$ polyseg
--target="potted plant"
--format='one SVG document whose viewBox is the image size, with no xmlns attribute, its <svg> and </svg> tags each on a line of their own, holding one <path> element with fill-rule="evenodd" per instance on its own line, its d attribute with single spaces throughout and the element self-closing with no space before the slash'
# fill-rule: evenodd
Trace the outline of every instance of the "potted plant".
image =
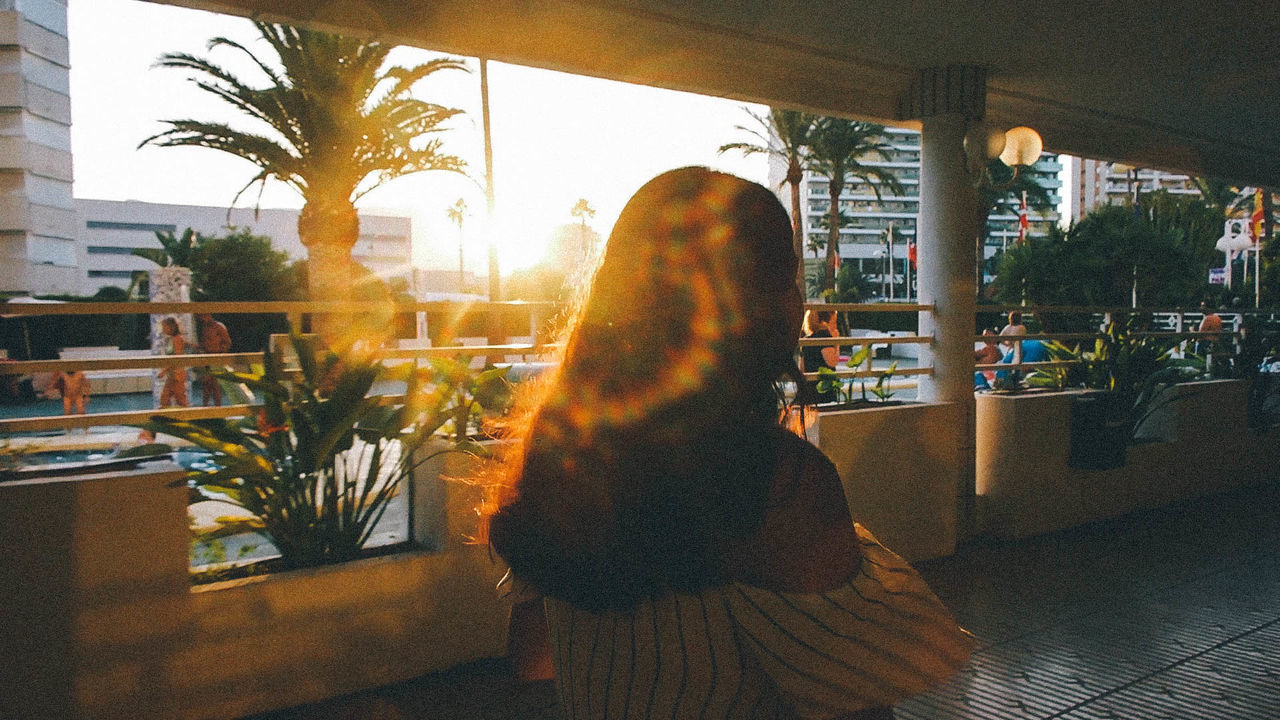
<svg viewBox="0 0 1280 720">
<path fill-rule="evenodd" d="M 1124 325 L 1112 320 L 1095 342 L 1094 349 L 1080 354 L 1085 386 L 1095 391 L 1072 399 L 1070 466 L 1082 469 L 1106 469 L 1124 466 L 1128 446 L 1144 436 L 1144 426 L 1162 409 L 1177 398 L 1172 386 L 1203 374 L 1203 363 L 1194 358 L 1178 358 L 1174 356 L 1174 342 L 1134 332 L 1138 318 L 1132 318 Z"/>
<path fill-rule="evenodd" d="M 819 369 L 815 390 L 821 394 L 834 393 L 837 398 L 836 403 L 823 405 L 824 409 L 854 409 L 862 407 L 894 405 L 902 402 L 890 400 L 895 393 L 891 389 L 890 382 L 897 369 L 897 362 L 893 361 L 889 367 L 876 374 L 876 381 L 870 390 L 875 400 L 868 398 L 865 379 L 847 382 L 833 370 L 825 367 Z M 871 351 L 871 346 L 864 345 L 847 360 L 847 366 L 851 368 L 861 367 L 866 361 Z M 855 383 L 860 390 L 860 397 L 854 397 Z"/>
<path fill-rule="evenodd" d="M 262 374 L 220 371 L 220 377 L 248 386 L 262 398 L 262 407 L 255 417 L 182 421 L 158 414 L 143 426 L 152 431 L 181 438 L 209 452 L 215 467 L 188 471 L 185 481 L 192 489 L 193 501 L 213 499 L 243 508 L 249 517 L 219 518 L 223 534 L 250 531 L 266 536 L 280 552 L 280 565 L 288 569 L 343 562 L 359 557 L 374 528 L 414 466 L 442 452 L 469 447 L 464 428 L 478 404 L 476 388 L 488 388 L 501 377 L 500 372 L 473 376 L 462 366 L 434 362 L 427 371 L 409 364 L 391 368 L 356 354 L 319 353 L 314 338 L 290 335 L 300 368 L 295 372 L 286 371 L 278 354 L 264 353 Z M 395 406 L 369 393 L 376 381 L 394 378 L 406 382 L 405 402 Z M 461 423 L 452 444 L 441 445 L 428 453 L 419 452 L 426 441 L 450 422 Z"/>
</svg>

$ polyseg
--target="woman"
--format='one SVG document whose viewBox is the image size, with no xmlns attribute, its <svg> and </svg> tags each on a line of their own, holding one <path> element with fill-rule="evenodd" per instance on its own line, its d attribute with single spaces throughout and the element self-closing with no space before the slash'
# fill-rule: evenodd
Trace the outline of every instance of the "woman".
<svg viewBox="0 0 1280 720">
<path fill-rule="evenodd" d="M 518 579 L 544 595 L 561 711 L 566 718 L 892 717 L 886 706 L 931 685 L 964 664 L 972 643 L 912 569 L 853 523 L 834 467 L 816 448 L 780 428 L 775 379 L 799 375 L 792 357 L 802 314 L 788 217 L 776 198 L 762 186 L 702 168 L 686 168 L 662 174 L 637 191 L 618 219 L 588 297 L 570 328 L 563 359 L 544 387 L 518 437 L 517 457 L 507 465 L 511 483 L 490 523 L 490 541 Z"/>
<path fill-rule="evenodd" d="M 160 369 L 157 375 L 164 380 L 158 403 L 161 408 L 172 406 L 188 407 L 189 402 L 186 384 L 186 368 L 174 366 Z M 164 337 L 164 355 L 185 355 L 185 341 L 177 321 L 171 317 L 165 317 L 161 323 L 161 330 Z"/>
<path fill-rule="evenodd" d="M 804 339 L 839 337 L 839 332 L 835 310 L 810 310 L 805 312 L 802 330 Z M 803 365 L 802 370 L 807 373 L 817 372 L 821 368 L 836 369 L 839 361 L 839 352 L 836 345 L 829 346 L 803 346 L 801 352 Z M 816 383 L 811 383 L 818 402 L 834 402 L 838 400 L 838 394 L 834 389 L 823 393 L 816 392 Z"/>
</svg>

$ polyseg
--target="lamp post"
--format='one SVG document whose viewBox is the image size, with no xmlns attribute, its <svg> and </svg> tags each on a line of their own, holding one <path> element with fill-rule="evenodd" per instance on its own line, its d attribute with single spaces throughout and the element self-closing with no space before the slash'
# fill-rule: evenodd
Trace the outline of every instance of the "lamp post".
<svg viewBox="0 0 1280 720">
<path fill-rule="evenodd" d="M 1004 131 L 991 128 L 979 122 L 970 124 L 963 138 L 965 168 L 979 191 L 978 221 L 974 262 L 975 278 L 975 289 L 980 293 L 984 284 L 986 259 L 986 222 L 991 208 L 1001 196 L 1012 188 L 1024 171 L 1038 161 L 1043 151 L 1043 142 L 1038 132 L 1029 127 L 1020 126 Z M 1009 177 L 1000 179 L 993 176 L 991 169 L 997 159 L 1011 170 Z"/>
</svg>

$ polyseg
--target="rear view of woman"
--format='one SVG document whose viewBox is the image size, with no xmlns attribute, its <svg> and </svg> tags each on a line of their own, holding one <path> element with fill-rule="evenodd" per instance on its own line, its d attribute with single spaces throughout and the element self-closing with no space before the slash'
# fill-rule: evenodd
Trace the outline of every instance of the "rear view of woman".
<svg viewBox="0 0 1280 720">
<path fill-rule="evenodd" d="M 563 360 L 534 405 L 509 470 L 509 493 L 490 522 L 490 541 L 518 579 L 544 595 L 561 711 L 566 718 L 891 718 L 888 706 L 947 677 L 966 662 L 972 641 L 912 569 L 852 521 L 839 479 L 831 463 L 813 446 L 780 428 L 775 379 L 799 376 L 792 357 L 802 318 L 789 220 L 775 197 L 761 186 L 698 167 L 665 172 L 639 190 L 620 215 L 588 297 L 570 330 Z"/>
</svg>

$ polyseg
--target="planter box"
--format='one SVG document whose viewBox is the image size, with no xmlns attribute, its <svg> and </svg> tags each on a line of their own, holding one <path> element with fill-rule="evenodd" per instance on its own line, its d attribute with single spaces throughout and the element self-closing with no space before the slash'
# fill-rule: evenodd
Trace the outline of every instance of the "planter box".
<svg viewBox="0 0 1280 720">
<path fill-rule="evenodd" d="M 1021 537 L 1048 532 L 1274 478 L 1280 462 L 1280 434 L 1258 435 L 1246 427 L 1245 383 L 1237 379 L 1182 384 L 1171 390 L 1179 396 L 1148 427 L 1148 436 L 1161 438 L 1128 446 L 1125 465 L 1108 469 L 1076 469 L 1069 466 L 1072 403 L 1082 394 L 1078 391 L 1008 395 L 979 395 L 976 399 L 976 487 L 981 528 L 1001 536 Z"/>
<path fill-rule="evenodd" d="M 505 569 L 491 558 L 486 547 L 465 544 L 451 532 L 474 523 L 472 487 L 446 483 L 438 551 L 420 550 L 330 566 L 192 587 L 189 579 L 186 488 L 169 486 L 182 472 L 170 463 L 152 463 L 135 472 L 0 484 L 0 536 L 7 551 L 0 563 L 0 693 L 5 699 L 5 716 L 75 718 L 236 718 L 397 682 L 468 661 L 505 655 L 509 605 L 494 588 Z"/>
<path fill-rule="evenodd" d="M 955 429 L 964 425 L 963 410 L 959 405 L 918 403 L 867 409 L 825 411 L 818 413 L 811 438 L 839 471 L 854 520 L 866 526 L 888 547 L 911 561 L 951 555 L 955 550 L 963 481 L 961 435 Z M 957 438 L 956 445 L 944 445 L 945 438 Z"/>
</svg>

